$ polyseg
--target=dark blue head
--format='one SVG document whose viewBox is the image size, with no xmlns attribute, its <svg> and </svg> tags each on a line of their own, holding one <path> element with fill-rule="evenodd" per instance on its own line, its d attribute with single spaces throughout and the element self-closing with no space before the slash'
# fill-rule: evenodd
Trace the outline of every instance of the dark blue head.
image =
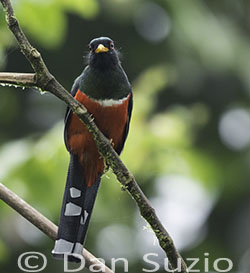
<svg viewBox="0 0 250 273">
<path fill-rule="evenodd" d="M 101 38 L 96 38 L 92 40 L 89 44 L 90 51 L 89 58 L 89 65 L 94 68 L 101 69 L 110 69 L 120 64 L 117 52 L 114 47 L 114 43 L 110 38 L 106 37 L 99 37 Z"/>
</svg>

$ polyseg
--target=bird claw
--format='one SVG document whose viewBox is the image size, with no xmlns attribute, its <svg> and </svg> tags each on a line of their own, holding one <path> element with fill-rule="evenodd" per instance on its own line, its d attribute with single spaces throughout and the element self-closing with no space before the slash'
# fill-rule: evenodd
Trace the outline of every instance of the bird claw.
<svg viewBox="0 0 250 273">
<path fill-rule="evenodd" d="M 105 161 L 104 162 L 104 173 L 108 171 L 109 167 L 108 163 Z"/>
<path fill-rule="evenodd" d="M 114 144 L 113 139 L 110 139 L 110 143 L 114 148 L 115 142 Z"/>
</svg>

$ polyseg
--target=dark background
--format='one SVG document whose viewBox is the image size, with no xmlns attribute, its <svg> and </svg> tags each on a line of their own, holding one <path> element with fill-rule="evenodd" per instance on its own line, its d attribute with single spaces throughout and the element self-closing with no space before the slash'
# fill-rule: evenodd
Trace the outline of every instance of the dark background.
<svg viewBox="0 0 250 273">
<path fill-rule="evenodd" d="M 109 0 L 105 1 L 84 0 L 42 1 L 21 0 L 15 2 L 14 7 L 20 23 L 31 42 L 41 53 L 51 73 L 69 90 L 74 80 L 85 66 L 89 40 L 99 36 L 110 36 L 115 42 L 115 46 L 121 53 L 122 64 L 132 84 L 134 95 L 134 108 L 129 137 L 122 158 L 148 197 L 185 258 L 201 258 L 197 268 L 204 272 L 205 253 L 209 253 L 209 272 L 214 272 L 213 263 L 217 258 L 229 258 L 235 263 L 232 272 L 246 273 L 250 268 L 250 201 L 249 197 L 250 189 L 250 110 L 250 2 L 242 0 L 178 1 Z M 38 90 L 4 87 L 0 85 L 0 182 L 6 185 L 57 224 L 67 170 L 68 156 L 63 144 L 63 121 L 65 106 L 61 101 L 47 93 L 40 94 Z M 147 253 L 158 253 L 161 265 L 164 257 L 152 232 L 141 218 L 133 200 L 122 190 L 110 171 L 103 179 L 89 230 L 86 246 L 95 256 L 104 258 L 109 266 L 111 257 L 123 257 L 129 259 L 129 272 L 141 272 L 143 268 L 151 268 L 143 262 L 143 255 Z M 17 256 L 26 251 L 40 251 L 48 257 L 48 266 L 43 272 L 63 271 L 63 264 L 51 258 L 50 252 L 54 243 L 4 204 L 0 203 L 1 222 L 0 229 L 0 272 L 20 272 L 17 266 Z M 20 52 L 4 21 L 4 14 L 1 7 L 0 12 L 0 71 L 21 72 L 33 72 Z M 228 264 L 221 262 L 218 267 L 226 268 Z M 116 272 L 124 272 L 122 268 L 118 267 Z"/>
</svg>

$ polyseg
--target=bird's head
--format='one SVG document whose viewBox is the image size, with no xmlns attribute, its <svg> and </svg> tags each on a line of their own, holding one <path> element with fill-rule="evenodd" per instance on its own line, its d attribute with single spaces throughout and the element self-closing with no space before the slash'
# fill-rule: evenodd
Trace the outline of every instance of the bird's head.
<svg viewBox="0 0 250 273">
<path fill-rule="evenodd" d="M 92 40 L 89 44 L 90 51 L 89 56 L 89 65 L 92 67 L 99 69 L 106 69 L 111 68 L 119 64 L 119 60 L 117 51 L 115 49 L 113 40 L 107 37 L 99 37 L 101 38 L 96 38 Z"/>
</svg>

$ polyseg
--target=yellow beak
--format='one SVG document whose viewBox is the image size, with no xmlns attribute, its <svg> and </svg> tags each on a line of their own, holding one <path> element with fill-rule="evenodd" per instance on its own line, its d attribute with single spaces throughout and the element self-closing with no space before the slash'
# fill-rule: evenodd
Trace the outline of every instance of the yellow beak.
<svg viewBox="0 0 250 273">
<path fill-rule="evenodd" d="M 110 50 L 102 44 L 99 44 L 95 51 L 95 53 L 102 53 L 107 52 Z"/>
</svg>

